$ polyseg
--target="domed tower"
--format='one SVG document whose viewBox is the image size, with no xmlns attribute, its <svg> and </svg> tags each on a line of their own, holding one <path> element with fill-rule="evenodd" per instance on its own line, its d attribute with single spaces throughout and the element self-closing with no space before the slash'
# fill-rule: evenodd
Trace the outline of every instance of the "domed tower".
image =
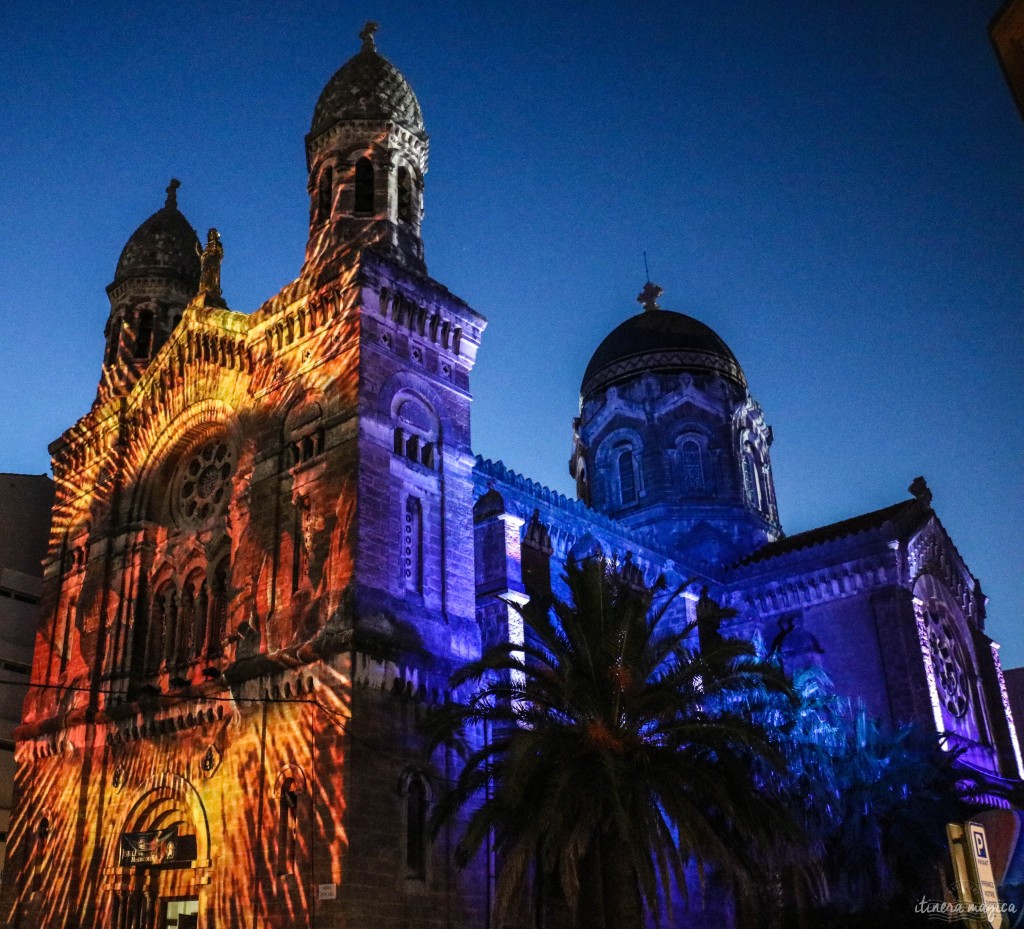
<svg viewBox="0 0 1024 929">
<path fill-rule="evenodd" d="M 724 564 L 781 535 L 769 459 L 772 434 L 749 391 L 740 365 L 726 343 L 709 327 L 689 316 L 663 309 L 656 303 L 662 289 L 649 283 L 638 298 L 645 310 L 615 328 L 598 347 L 586 369 L 581 386 L 581 413 L 574 423 L 574 444 L 570 467 L 581 500 L 633 528 L 647 529 L 664 549 L 699 565 Z"/>
<path fill-rule="evenodd" d="M 199 288 L 200 272 L 199 241 L 196 232 L 177 207 L 176 192 L 181 183 L 173 178 L 168 186 L 165 205 L 150 217 L 131 235 L 119 258 L 113 281 L 107 288 L 111 309 L 105 331 L 106 342 L 98 401 L 125 394 L 165 341 Z"/>
<path fill-rule="evenodd" d="M 411 270 L 426 273 L 421 236 L 423 177 L 427 169 L 428 141 L 418 100 L 402 74 L 377 51 L 373 37 L 378 25 L 368 21 L 361 33 L 362 49 L 333 75 L 318 99 L 306 143 L 310 202 L 310 231 L 305 261 L 326 263 L 348 249 L 372 246 Z"/>
</svg>

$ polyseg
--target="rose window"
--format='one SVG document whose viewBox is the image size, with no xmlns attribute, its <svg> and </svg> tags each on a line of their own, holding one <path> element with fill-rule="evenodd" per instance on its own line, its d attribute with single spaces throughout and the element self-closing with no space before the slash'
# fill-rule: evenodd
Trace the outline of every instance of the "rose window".
<svg viewBox="0 0 1024 929">
<path fill-rule="evenodd" d="M 932 662 L 936 680 L 941 690 L 944 704 L 949 712 L 955 717 L 960 718 L 966 713 L 968 702 L 966 687 L 966 673 L 962 654 L 950 618 L 945 614 L 932 610 L 928 610 L 928 633 Z"/>
<path fill-rule="evenodd" d="M 234 468 L 234 457 L 227 444 L 219 440 L 213 440 L 198 447 L 189 456 L 178 478 L 175 502 L 179 514 L 186 522 L 199 523 L 222 512 L 230 495 L 230 478 Z"/>
</svg>

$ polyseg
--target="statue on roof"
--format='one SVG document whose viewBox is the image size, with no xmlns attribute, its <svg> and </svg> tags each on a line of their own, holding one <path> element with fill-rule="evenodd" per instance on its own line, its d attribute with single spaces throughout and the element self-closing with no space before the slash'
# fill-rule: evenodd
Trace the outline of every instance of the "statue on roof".
<svg viewBox="0 0 1024 929">
<path fill-rule="evenodd" d="M 219 234 L 216 228 L 209 229 L 206 247 L 201 252 L 197 243 L 196 249 L 200 256 L 201 267 L 200 272 L 199 297 L 206 297 L 203 302 L 207 305 L 224 306 L 221 287 L 221 265 L 223 257 L 223 248 Z"/>
</svg>

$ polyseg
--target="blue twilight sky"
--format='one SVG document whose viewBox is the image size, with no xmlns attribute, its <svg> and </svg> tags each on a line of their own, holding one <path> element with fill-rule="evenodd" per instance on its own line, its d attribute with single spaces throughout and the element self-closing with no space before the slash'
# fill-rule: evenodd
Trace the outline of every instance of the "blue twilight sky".
<svg viewBox="0 0 1024 929">
<path fill-rule="evenodd" d="M 303 142 L 318 94 L 332 73 L 356 50 L 364 19 L 379 20 L 378 48 L 408 77 L 420 100 L 431 139 L 424 236 L 430 273 L 490 319 L 473 381 L 475 449 L 566 493 L 572 492 L 566 466 L 581 373 L 604 334 L 637 309 L 645 249 L 665 307 L 693 314 L 714 328 L 736 353 L 774 431 L 773 464 L 783 525 L 789 534 L 896 502 L 917 473 L 927 476 L 942 520 L 990 598 L 989 632 L 1004 643 L 1004 664 L 1024 664 L 1022 553 L 1022 348 L 1024 131 L 988 39 L 987 24 L 999 0 L 771 0 L 742 4 L 708 0 L 567 3 L 409 0 L 256 2 L 6 0 L 0 47 L 0 410 L 0 471 L 47 470 L 46 445 L 89 408 L 99 371 L 109 283 L 121 248 L 133 229 L 162 204 L 168 178 L 180 177 L 179 206 L 201 234 L 215 224 L 224 236 L 224 291 L 233 309 L 250 311 L 296 275 L 302 258 L 308 213 Z"/>
</svg>

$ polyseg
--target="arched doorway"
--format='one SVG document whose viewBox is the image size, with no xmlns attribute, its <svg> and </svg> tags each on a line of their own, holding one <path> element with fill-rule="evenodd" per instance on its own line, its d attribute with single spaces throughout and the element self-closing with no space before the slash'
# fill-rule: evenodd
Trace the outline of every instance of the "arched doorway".
<svg viewBox="0 0 1024 929">
<path fill-rule="evenodd" d="M 156 784 L 142 794 L 124 819 L 122 829 L 112 843 L 110 876 L 110 926 L 114 929 L 197 929 L 210 925 L 204 918 L 202 890 L 209 886 L 210 853 L 208 824 L 205 810 L 195 789 L 183 778 L 165 774 Z"/>
</svg>

